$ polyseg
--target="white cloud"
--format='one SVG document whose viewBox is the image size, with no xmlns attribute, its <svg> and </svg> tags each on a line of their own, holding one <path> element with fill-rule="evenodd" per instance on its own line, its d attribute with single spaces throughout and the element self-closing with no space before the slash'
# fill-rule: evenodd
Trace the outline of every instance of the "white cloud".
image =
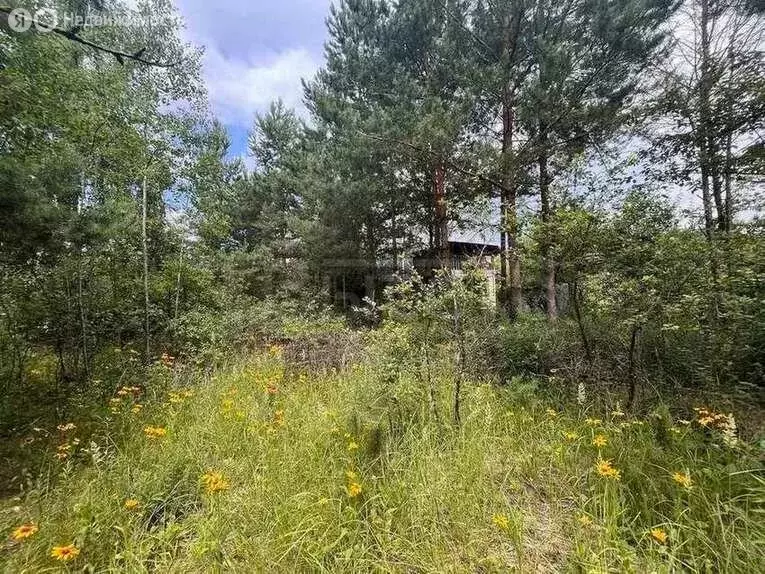
<svg viewBox="0 0 765 574">
<path fill-rule="evenodd" d="M 276 99 L 281 98 L 288 107 L 296 108 L 300 114 L 305 113 L 302 101 L 303 94 L 301 78 L 311 79 L 322 62 L 303 49 L 291 49 L 277 54 L 265 63 L 252 63 L 240 60 L 227 58 L 215 47 L 209 44 L 205 56 L 204 71 L 210 100 L 214 113 L 226 124 L 238 125 L 250 128 L 255 112 L 264 110 Z"/>
</svg>

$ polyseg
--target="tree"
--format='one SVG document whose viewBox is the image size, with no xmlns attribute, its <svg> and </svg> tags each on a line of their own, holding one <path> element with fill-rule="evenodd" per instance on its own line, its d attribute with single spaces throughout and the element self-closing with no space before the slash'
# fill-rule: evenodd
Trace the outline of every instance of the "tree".
<svg viewBox="0 0 765 574">
<path fill-rule="evenodd" d="M 748 180 L 761 176 L 763 170 L 762 161 L 752 160 L 757 154 L 765 109 L 763 101 L 765 69 L 761 54 L 763 39 L 763 15 L 750 9 L 749 3 L 743 1 L 715 2 L 708 0 L 687 0 L 678 16 L 673 56 L 659 69 L 664 81 L 664 90 L 660 96 L 658 111 L 666 115 L 670 123 L 657 140 L 661 149 L 683 155 L 687 163 L 674 179 L 683 181 L 693 176 L 701 190 L 705 232 L 711 241 L 716 232 L 730 234 L 736 210 L 736 194 L 743 194 Z"/>
<path fill-rule="evenodd" d="M 627 120 L 624 111 L 640 82 L 640 74 L 649 58 L 657 56 L 666 36 L 665 24 L 675 8 L 675 3 L 669 0 L 609 2 L 583 0 L 564 3 L 538 2 L 534 8 L 532 45 L 530 49 L 531 73 L 522 89 L 517 119 L 528 137 L 518 155 L 534 158 L 538 179 L 540 214 L 544 230 L 541 238 L 542 279 L 548 318 L 554 320 L 557 315 L 556 292 L 556 264 L 551 254 L 555 240 L 551 224 L 554 208 L 551 190 L 555 170 L 563 169 L 572 156 L 589 147 L 598 147 Z"/>
</svg>

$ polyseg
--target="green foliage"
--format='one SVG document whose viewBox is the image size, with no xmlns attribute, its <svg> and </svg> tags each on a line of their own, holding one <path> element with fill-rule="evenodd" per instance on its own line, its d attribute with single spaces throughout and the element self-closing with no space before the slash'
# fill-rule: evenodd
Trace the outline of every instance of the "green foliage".
<svg viewBox="0 0 765 574">
<path fill-rule="evenodd" d="M 418 401 L 415 381 L 395 383 L 399 403 L 375 401 L 374 380 L 385 376 L 387 367 L 376 359 L 386 344 L 402 365 L 413 364 L 405 328 L 391 323 L 373 335 L 370 359 L 346 370 L 322 375 L 292 372 L 281 349 L 273 349 L 205 376 L 200 370 L 158 364 L 153 370 L 166 383 L 116 395 L 100 422 L 74 420 L 74 428 L 51 431 L 47 453 L 49 480 L 32 483 L 0 518 L 0 529 L 10 535 L 21 524 L 36 524 L 38 532 L 5 548 L 3 561 L 11 569 L 41 569 L 56 566 L 51 547 L 73 543 L 81 552 L 68 566 L 108 571 L 240 569 L 282 571 L 325 569 L 337 572 L 377 569 L 389 571 L 476 571 L 591 569 L 599 570 L 760 572 L 765 534 L 756 513 L 765 493 L 755 447 L 742 442 L 730 445 L 712 422 L 676 421 L 666 409 L 643 421 L 617 412 L 551 408 L 529 381 L 500 387 L 468 380 L 461 428 L 447 429 L 428 416 L 403 416 L 402 405 Z M 441 407 L 448 407 L 450 378 L 447 374 L 437 382 Z M 608 459 L 619 480 L 599 475 L 597 463 Z M 63 444 L 70 445 L 63 461 L 54 456 Z M 165 430 L 152 439 L 146 428 Z M 606 444 L 591 444 L 601 434 Z"/>
</svg>

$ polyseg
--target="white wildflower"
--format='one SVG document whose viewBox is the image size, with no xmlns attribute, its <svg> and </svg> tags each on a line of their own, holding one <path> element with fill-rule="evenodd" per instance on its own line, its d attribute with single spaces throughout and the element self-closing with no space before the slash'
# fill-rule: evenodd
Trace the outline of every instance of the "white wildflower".
<svg viewBox="0 0 765 574">
<path fill-rule="evenodd" d="M 577 403 L 581 406 L 583 406 L 586 400 L 586 392 L 584 383 L 580 381 L 578 384 L 577 395 Z"/>
</svg>

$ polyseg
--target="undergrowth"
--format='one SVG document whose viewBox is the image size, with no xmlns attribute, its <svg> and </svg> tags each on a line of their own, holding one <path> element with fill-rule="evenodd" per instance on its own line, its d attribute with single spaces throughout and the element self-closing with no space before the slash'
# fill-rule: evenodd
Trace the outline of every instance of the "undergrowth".
<svg viewBox="0 0 765 574">
<path fill-rule="evenodd" d="M 2 503 L 0 530 L 6 540 L 0 551 L 4 571 L 193 572 L 528 572 L 765 572 L 765 479 L 753 448 L 737 439 L 726 416 L 701 410 L 694 421 L 678 421 L 660 409 L 646 419 L 632 419 L 615 408 L 595 413 L 586 404 L 561 407 L 542 399 L 533 379 L 515 379 L 505 386 L 466 380 L 460 427 L 450 422 L 451 377 L 447 369 L 434 369 L 435 404 L 431 404 L 416 372 L 366 360 L 344 370 L 314 373 L 286 368 L 279 347 L 210 373 L 168 365 L 163 385 L 122 387 L 95 418 L 45 430 L 54 440 L 46 455 L 45 470 L 25 484 L 20 495 Z"/>
</svg>

